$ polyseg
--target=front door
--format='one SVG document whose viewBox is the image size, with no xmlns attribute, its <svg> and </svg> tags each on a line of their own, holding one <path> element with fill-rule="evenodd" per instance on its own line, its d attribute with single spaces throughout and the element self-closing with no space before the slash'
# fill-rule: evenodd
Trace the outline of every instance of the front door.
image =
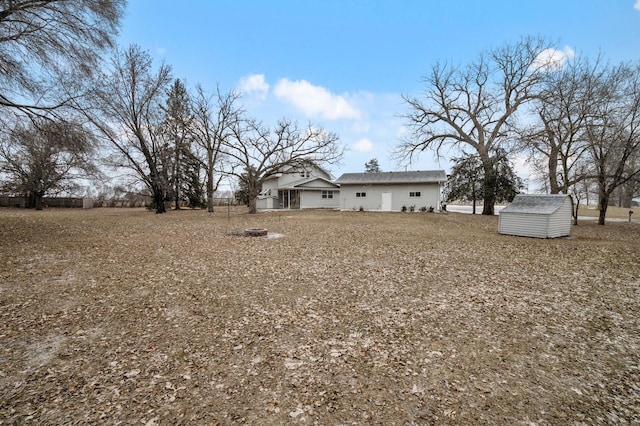
<svg viewBox="0 0 640 426">
<path fill-rule="evenodd" d="M 390 192 L 383 192 L 382 195 L 381 206 L 381 210 L 384 211 L 391 211 L 392 209 L 392 193 Z"/>
</svg>

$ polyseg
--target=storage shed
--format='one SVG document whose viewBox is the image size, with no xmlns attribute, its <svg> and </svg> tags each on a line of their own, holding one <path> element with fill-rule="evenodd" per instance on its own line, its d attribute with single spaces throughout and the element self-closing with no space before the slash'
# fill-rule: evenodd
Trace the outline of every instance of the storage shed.
<svg viewBox="0 0 640 426">
<path fill-rule="evenodd" d="M 511 204 L 502 209 L 499 214 L 499 233 L 504 234 L 540 238 L 554 238 L 570 235 L 572 212 L 572 201 L 571 196 L 560 194 L 558 195 L 517 195 Z"/>
</svg>

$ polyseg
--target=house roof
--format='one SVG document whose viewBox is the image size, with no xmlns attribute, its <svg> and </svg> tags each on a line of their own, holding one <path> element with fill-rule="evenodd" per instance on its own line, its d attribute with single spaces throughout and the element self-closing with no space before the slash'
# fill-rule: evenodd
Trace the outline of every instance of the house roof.
<svg viewBox="0 0 640 426">
<path fill-rule="evenodd" d="M 418 183 L 434 183 L 446 181 L 446 175 L 444 170 L 432 170 L 428 171 L 387 172 L 371 173 L 345 173 L 334 182 L 341 185 L 350 184 L 395 184 Z"/>
<path fill-rule="evenodd" d="M 283 186 L 278 187 L 278 189 L 299 189 L 303 188 L 308 189 L 330 189 L 337 188 L 339 186 L 329 180 L 321 177 L 313 176 L 312 177 L 299 180 L 288 184 Z"/>
<path fill-rule="evenodd" d="M 295 169 L 301 167 L 310 166 L 316 168 L 326 174 L 331 179 L 335 178 L 330 172 L 312 160 L 306 159 L 298 159 L 289 164 L 283 165 L 277 172 L 269 176 L 264 180 L 274 179 L 278 178 L 280 173 L 284 173 L 290 170 Z"/>
<path fill-rule="evenodd" d="M 518 213 L 547 214 L 551 214 L 561 208 L 566 200 L 569 196 L 564 194 L 542 195 L 520 194 L 515 197 L 512 203 L 507 206 L 500 211 L 500 214 L 513 212 Z"/>
</svg>

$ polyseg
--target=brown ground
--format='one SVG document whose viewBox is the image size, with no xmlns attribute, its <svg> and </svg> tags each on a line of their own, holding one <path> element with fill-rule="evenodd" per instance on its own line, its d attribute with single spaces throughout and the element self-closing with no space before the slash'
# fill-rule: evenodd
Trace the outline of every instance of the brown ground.
<svg viewBox="0 0 640 426">
<path fill-rule="evenodd" d="M 212 216 L 202 211 L 182 211 L 159 215 L 136 209 L 48 210 L 42 212 L 0 209 L 0 424 L 28 423 L 47 424 L 328 424 L 567 424 L 640 423 L 640 225 L 636 223 L 580 224 L 567 239 L 543 240 L 497 235 L 497 217 L 426 213 L 374 213 L 319 211 L 265 213 L 251 216 L 221 209 Z M 241 237 L 234 231 L 263 226 L 281 238 Z"/>
<path fill-rule="evenodd" d="M 628 220 L 629 216 L 629 211 L 632 211 L 632 220 L 640 220 L 640 207 L 625 208 L 613 207 L 609 206 L 607 210 L 606 217 L 607 220 L 612 219 L 623 219 Z M 599 215 L 599 210 L 594 206 L 580 206 L 578 216 L 590 217 L 597 218 Z"/>
</svg>

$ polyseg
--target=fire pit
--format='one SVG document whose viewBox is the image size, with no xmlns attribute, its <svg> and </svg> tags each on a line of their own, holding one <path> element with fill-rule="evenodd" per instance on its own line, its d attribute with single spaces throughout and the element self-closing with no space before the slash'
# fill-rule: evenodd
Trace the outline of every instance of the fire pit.
<svg viewBox="0 0 640 426">
<path fill-rule="evenodd" d="M 249 229 L 245 229 L 244 234 L 246 236 L 256 237 L 261 236 L 265 236 L 268 234 L 268 230 L 264 228 L 247 228 Z"/>
</svg>

